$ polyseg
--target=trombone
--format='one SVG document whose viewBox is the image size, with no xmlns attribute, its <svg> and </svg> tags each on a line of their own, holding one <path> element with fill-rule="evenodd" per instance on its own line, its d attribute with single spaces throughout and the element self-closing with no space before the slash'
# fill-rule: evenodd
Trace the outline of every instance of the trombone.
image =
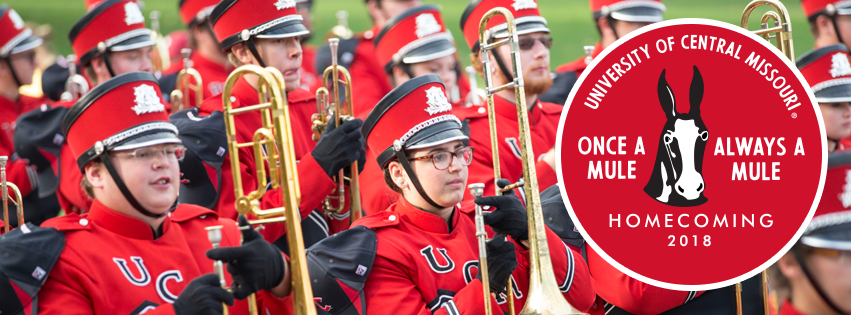
<svg viewBox="0 0 851 315">
<path fill-rule="evenodd" d="M 760 29 L 752 32 L 768 41 L 775 40 L 774 44 L 794 65 L 796 61 L 792 37 L 792 28 L 788 11 L 780 1 L 774 0 L 753 0 L 747 5 L 742 14 L 740 23 L 740 27 L 747 29 L 750 15 L 757 7 L 764 5 L 768 5 L 776 11 L 767 11 L 761 18 Z M 764 269 L 761 273 L 761 287 L 763 298 L 764 315 L 769 315 L 769 287 L 767 274 Z M 737 309 L 737 315 L 742 315 L 741 282 L 735 285 Z M 773 26 L 769 27 L 769 21 L 773 21 Z"/>
<path fill-rule="evenodd" d="M 88 92 L 89 88 L 88 82 L 84 77 L 77 73 L 76 64 L 77 59 L 75 55 L 69 55 L 66 59 L 68 63 L 69 77 L 66 81 L 65 86 L 65 91 L 61 94 L 60 99 L 62 101 L 72 101 L 78 99 Z"/>
<path fill-rule="evenodd" d="M 279 70 L 270 67 L 264 68 L 254 65 L 244 65 L 233 71 L 226 80 L 223 93 L 223 109 L 236 201 L 236 210 L 240 215 L 251 213 L 259 219 L 249 220 L 249 224 L 254 225 L 267 223 L 286 222 L 288 244 L 290 249 L 290 263 L 294 289 L 293 298 L 294 314 L 316 315 L 316 311 L 307 268 L 305 249 L 298 208 L 301 199 L 292 134 L 289 109 L 285 92 L 285 81 Z M 239 79 L 246 75 L 258 76 L 257 87 L 260 104 L 234 108 L 231 99 L 234 86 Z M 239 148 L 252 147 L 256 166 L 257 190 L 244 193 L 239 164 Z M 260 114 L 264 126 L 255 131 L 252 142 L 238 142 L 235 120 L 235 116 L 248 113 Z M 259 201 L 266 191 L 267 186 L 273 189 L 281 188 L 284 207 L 271 209 L 260 209 Z M 269 180 L 266 174 L 266 163 L 269 168 Z"/>
<path fill-rule="evenodd" d="M 177 74 L 175 87 L 169 96 L 172 103 L 172 114 L 176 113 L 183 110 L 189 105 L 189 107 L 198 107 L 203 100 L 203 85 L 201 75 L 196 69 L 192 68 L 192 62 L 190 59 L 192 51 L 190 48 L 185 48 L 181 50 L 184 59 L 184 68 Z M 188 96 L 194 92 L 195 96 L 195 102 L 191 105 Z M 195 83 L 191 84 L 193 80 Z"/>
<path fill-rule="evenodd" d="M 2 202 L 4 226 L 4 233 L 11 231 L 11 224 L 9 220 L 9 214 L 8 203 L 10 202 L 16 206 L 17 210 L 17 218 L 19 226 L 24 224 L 24 214 L 22 196 L 19 188 L 13 183 L 7 182 L 6 175 L 6 167 L 9 157 L 7 156 L 0 156 L 0 190 L 2 190 Z M 14 200 L 9 199 L 9 193 L 10 189 L 14 194 Z"/>
<path fill-rule="evenodd" d="M 513 15 L 508 9 L 499 7 L 488 11 L 479 23 L 479 42 L 485 82 L 485 87 L 495 178 L 495 187 L 499 187 L 496 183 L 500 176 L 498 145 L 494 101 L 494 94 L 505 89 L 514 88 L 516 100 L 521 148 L 524 184 L 526 188 L 525 198 L 527 209 L 529 230 L 530 264 L 529 288 L 526 304 L 519 314 L 583 314 L 570 305 L 563 297 L 556 284 L 546 236 L 546 228 L 543 217 L 535 167 L 534 166 L 535 157 L 532 148 L 522 69 L 519 54 L 517 27 Z M 515 80 L 502 86 L 495 87 L 491 76 L 490 51 L 504 45 L 509 45 Z M 493 36 L 487 28 L 489 19 L 501 14 L 506 19 L 508 38 L 491 43 L 488 42 Z M 520 186 L 519 182 L 503 189 L 497 189 L 497 195 L 511 188 Z M 510 294 L 512 290 L 509 283 L 509 309 L 513 304 L 513 299 Z"/>
<path fill-rule="evenodd" d="M 339 44 L 339 38 L 331 38 L 329 42 L 332 60 L 332 64 L 324 70 L 322 78 L 323 86 L 317 89 L 316 93 L 317 107 L 317 114 L 313 115 L 313 140 L 317 142 L 328 123 L 329 117 L 336 117 L 336 126 L 339 126 L 345 122 L 354 118 L 354 112 L 352 98 L 351 76 L 348 70 L 338 64 L 337 55 Z M 331 196 L 327 196 L 324 201 L 323 208 L 326 212 L 338 214 L 345 209 L 346 202 L 345 193 L 345 179 L 349 180 L 350 189 L 349 208 L 350 222 L 353 223 L 361 217 L 362 211 L 359 187 L 358 162 L 356 161 L 350 165 L 350 174 L 346 176 L 345 171 L 341 170 L 335 179 L 337 187 Z M 344 91 L 345 99 L 340 100 L 340 92 L 341 78 Z M 339 200 L 337 207 L 332 206 L 331 199 Z M 332 85 L 328 85 L 330 79 Z"/>
<path fill-rule="evenodd" d="M 150 14 L 152 34 L 151 32 L 151 39 L 157 42 L 156 43 L 154 49 L 155 54 L 152 54 L 151 58 L 154 66 L 154 71 L 164 71 L 170 67 L 170 57 L 169 48 L 165 40 L 165 38 L 160 32 L 160 21 L 161 13 L 158 11 L 152 11 Z"/>
</svg>

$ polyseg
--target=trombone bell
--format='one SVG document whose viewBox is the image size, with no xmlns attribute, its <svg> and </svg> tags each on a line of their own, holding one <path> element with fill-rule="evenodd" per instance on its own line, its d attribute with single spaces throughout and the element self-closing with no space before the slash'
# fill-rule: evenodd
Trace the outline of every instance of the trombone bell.
<svg viewBox="0 0 851 315">
<path fill-rule="evenodd" d="M 769 11 L 764 14 L 761 19 L 761 29 L 752 32 L 768 40 L 774 37 L 776 47 L 788 58 L 794 63 L 795 61 L 795 56 L 792 38 L 792 28 L 788 11 L 780 1 L 774 0 L 753 0 L 747 5 L 742 14 L 740 22 L 740 27 L 747 29 L 750 15 L 757 7 L 764 5 L 769 5 L 776 11 Z M 773 26 L 769 28 L 769 21 L 773 20 Z"/>
</svg>

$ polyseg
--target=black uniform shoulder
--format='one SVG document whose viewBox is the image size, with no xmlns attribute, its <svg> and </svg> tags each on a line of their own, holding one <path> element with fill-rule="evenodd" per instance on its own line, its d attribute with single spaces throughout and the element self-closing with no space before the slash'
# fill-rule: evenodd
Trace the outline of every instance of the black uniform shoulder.
<svg viewBox="0 0 851 315">
<path fill-rule="evenodd" d="M 58 260 L 65 246 L 65 235 L 55 228 L 42 228 L 29 223 L 0 236 L 0 254 L 3 258 L 0 262 L 0 292 L 4 301 L 0 303 L 0 314 L 23 314 L 24 307 L 31 303 L 46 280 L 48 275 Z"/>
</svg>

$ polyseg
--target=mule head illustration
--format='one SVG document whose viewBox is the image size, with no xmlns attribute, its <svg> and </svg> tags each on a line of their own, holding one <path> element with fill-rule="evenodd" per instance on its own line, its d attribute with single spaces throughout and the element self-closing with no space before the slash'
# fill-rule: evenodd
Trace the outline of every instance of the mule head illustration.
<svg viewBox="0 0 851 315">
<path fill-rule="evenodd" d="M 643 190 L 651 197 L 663 203 L 674 206 L 685 207 L 696 206 L 704 203 L 708 200 L 703 194 L 706 186 L 702 174 L 702 166 L 704 153 L 708 138 L 708 131 L 700 115 L 700 108 L 704 92 L 704 82 L 697 67 L 693 65 L 693 77 L 690 88 L 689 97 L 690 108 L 688 113 L 678 113 L 676 107 L 676 100 L 672 89 L 666 80 L 665 76 L 666 70 L 662 71 L 658 81 L 657 90 L 659 101 L 667 119 L 660 136 L 653 173 Z"/>
</svg>

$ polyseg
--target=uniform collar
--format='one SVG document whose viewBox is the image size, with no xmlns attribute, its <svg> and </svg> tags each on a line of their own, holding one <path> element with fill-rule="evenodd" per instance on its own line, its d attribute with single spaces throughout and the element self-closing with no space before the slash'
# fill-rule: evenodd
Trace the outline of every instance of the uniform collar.
<svg viewBox="0 0 851 315">
<path fill-rule="evenodd" d="M 121 214 L 103 205 L 96 199 L 94 199 L 86 218 L 90 224 L 94 224 L 111 232 L 125 237 L 143 240 L 155 240 L 154 230 L 144 221 Z M 167 232 L 170 225 L 170 215 L 165 218 L 161 227 L 163 236 Z"/>
<path fill-rule="evenodd" d="M 395 209 L 400 215 L 405 222 L 431 233 L 450 234 L 451 232 L 447 223 L 441 216 L 426 211 L 418 208 L 412 205 L 403 198 L 399 198 Z M 453 211 L 452 220 L 453 232 L 458 224 L 459 214 L 456 207 Z"/>
<path fill-rule="evenodd" d="M 7 108 L 12 109 L 17 115 L 18 113 L 19 115 L 20 107 L 19 101 L 15 101 L 9 100 L 4 97 L 0 96 L 0 108 Z M 20 97 L 19 95 L 19 99 L 20 101 Z"/>
<path fill-rule="evenodd" d="M 790 300 L 786 299 L 780 308 L 779 311 L 780 311 L 778 315 L 803 315 L 805 314 L 801 312 L 794 308 L 795 307 L 791 304 Z"/>
<path fill-rule="evenodd" d="M 494 98 L 494 102 L 495 112 L 499 115 L 509 119 L 512 121 L 517 121 L 517 107 L 514 103 L 499 96 L 495 95 Z M 537 122 L 541 117 L 541 109 L 543 105 L 540 101 L 536 99 L 536 102 L 529 114 L 530 123 L 533 124 Z"/>
<path fill-rule="evenodd" d="M 224 72 L 230 72 L 228 68 L 224 65 L 219 64 L 212 61 L 206 57 L 199 53 L 194 53 L 191 57 L 193 68 L 200 69 L 200 68 L 211 69 L 220 69 Z"/>
</svg>

